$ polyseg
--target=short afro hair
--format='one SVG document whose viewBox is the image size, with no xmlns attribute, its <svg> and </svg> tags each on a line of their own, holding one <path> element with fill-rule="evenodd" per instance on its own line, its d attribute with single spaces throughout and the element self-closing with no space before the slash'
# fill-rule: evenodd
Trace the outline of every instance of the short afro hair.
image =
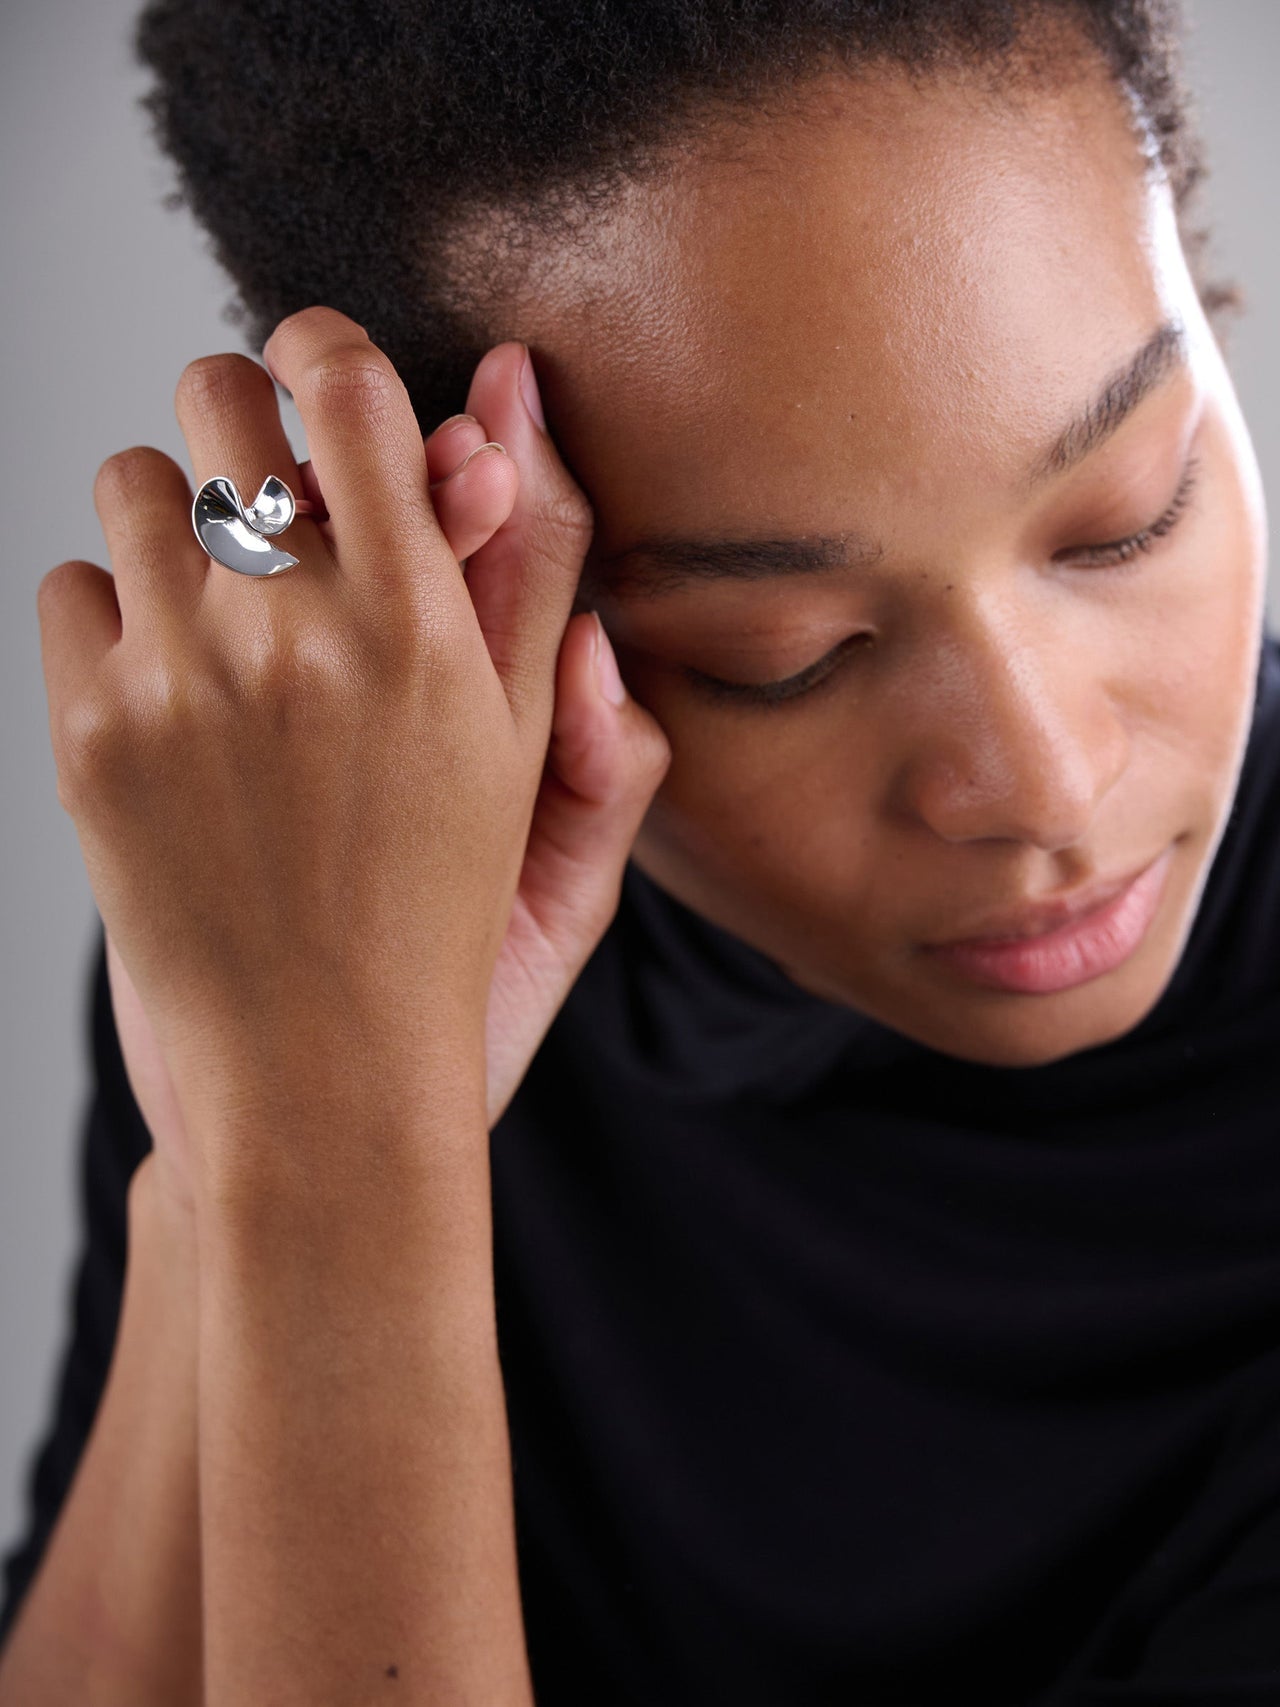
<svg viewBox="0 0 1280 1707">
<path fill-rule="evenodd" d="M 744 107 L 822 70 L 891 64 L 919 76 L 971 67 L 999 74 L 1026 65 L 1037 38 L 1054 54 L 1096 52 L 1139 112 L 1169 180 L 1188 257 L 1207 313 L 1240 306 L 1238 290 L 1201 275 L 1207 234 L 1186 217 L 1206 164 L 1182 65 L 1179 0 L 645 0 L 328 0 L 147 0 L 134 25 L 133 51 L 155 80 L 140 100 L 179 177 L 167 205 L 189 207 L 237 289 L 225 315 L 258 349 L 285 314 L 321 301 L 354 317 L 389 355 L 408 388 L 420 421 L 432 424 L 462 406 L 472 371 L 494 334 L 458 307 L 457 278 L 448 276 L 449 237 L 479 207 L 545 230 L 570 197 L 587 206 L 695 133 L 700 115 Z"/>
</svg>

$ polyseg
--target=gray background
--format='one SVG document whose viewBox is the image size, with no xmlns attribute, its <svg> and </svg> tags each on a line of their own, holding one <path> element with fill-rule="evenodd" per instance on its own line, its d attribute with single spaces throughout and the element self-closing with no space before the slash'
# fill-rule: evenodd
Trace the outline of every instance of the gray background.
<svg viewBox="0 0 1280 1707">
<path fill-rule="evenodd" d="M 89 1081 L 85 1025 L 86 976 L 97 920 L 72 823 L 57 802 L 34 594 L 42 573 L 67 557 L 107 562 L 90 494 L 103 458 L 133 443 L 154 443 L 189 467 L 171 405 L 176 376 L 194 356 L 241 346 L 221 314 L 230 292 L 188 216 L 162 207 L 170 179 L 134 103 L 144 79 L 130 63 L 126 38 L 137 0 L 7 0 L 0 8 L 0 159 L 5 162 L 0 218 L 4 239 L 0 500 L 6 559 L 0 589 L 0 861 L 0 1003 L 4 1124 L 0 1142 L 0 1547 L 21 1523 L 27 1462 L 48 1411 L 70 1313 L 72 1265 L 76 1247 L 76 1149 Z M 1280 259 L 1274 189 L 1280 121 L 1274 86 L 1280 63 L 1280 4 L 1275 0 L 1192 0 L 1191 71 L 1202 103 L 1213 174 L 1206 206 L 1213 217 L 1219 267 L 1244 282 L 1252 306 L 1233 331 L 1232 364 L 1270 494 L 1280 493 L 1280 340 L 1270 306 L 1280 298 Z M 1271 624 L 1280 628 L 1280 586 L 1272 576 Z M 295 415 L 285 416 L 298 455 L 306 455 Z"/>
</svg>

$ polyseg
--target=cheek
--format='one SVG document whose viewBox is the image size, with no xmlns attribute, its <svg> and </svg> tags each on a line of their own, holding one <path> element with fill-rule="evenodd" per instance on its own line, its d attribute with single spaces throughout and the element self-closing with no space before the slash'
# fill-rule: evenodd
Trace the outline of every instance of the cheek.
<svg viewBox="0 0 1280 1707">
<path fill-rule="evenodd" d="M 1173 554 L 1174 566 L 1164 582 L 1154 564 L 1149 580 L 1140 576 L 1123 638 L 1134 694 L 1153 729 L 1221 805 L 1230 797 L 1250 721 L 1265 590 L 1265 537 L 1247 459 L 1242 460 L 1230 421 L 1217 415 L 1207 423 L 1206 446 L 1209 474 L 1190 540 Z"/>
<path fill-rule="evenodd" d="M 782 747 L 776 738 L 748 726 L 735 733 L 729 720 L 700 716 L 695 708 L 673 716 L 654 709 L 672 744 L 672 763 L 644 824 L 650 845 L 662 848 L 666 856 L 695 864 L 714 880 L 731 880 L 736 873 L 756 862 L 769 842 L 769 828 L 794 817 L 796 801 L 786 802 Z M 792 783 L 803 789 L 804 773 L 792 773 Z"/>
<path fill-rule="evenodd" d="M 646 819 L 639 849 L 655 870 L 659 862 L 669 884 L 680 873 L 686 889 L 695 882 L 701 890 L 769 899 L 771 912 L 801 915 L 837 887 L 847 897 L 861 886 L 860 865 L 870 866 L 876 801 L 884 785 L 872 710 L 844 683 L 821 706 L 755 716 L 723 715 L 686 705 L 676 713 L 654 708 L 672 743 L 673 763 Z"/>
</svg>

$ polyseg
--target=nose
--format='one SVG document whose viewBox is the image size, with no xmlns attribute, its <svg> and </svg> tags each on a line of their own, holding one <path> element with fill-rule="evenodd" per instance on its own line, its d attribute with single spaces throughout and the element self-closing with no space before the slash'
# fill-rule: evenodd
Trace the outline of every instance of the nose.
<svg viewBox="0 0 1280 1707">
<path fill-rule="evenodd" d="M 1035 630 L 991 613 L 978 613 L 930 656 L 925 685 L 917 674 L 907 755 L 899 776 L 908 809 L 946 842 L 1001 838 L 1056 852 L 1086 839 L 1100 804 L 1128 765 L 1130 738 L 1100 655 L 1070 623 L 1055 632 L 1051 623 Z"/>
</svg>

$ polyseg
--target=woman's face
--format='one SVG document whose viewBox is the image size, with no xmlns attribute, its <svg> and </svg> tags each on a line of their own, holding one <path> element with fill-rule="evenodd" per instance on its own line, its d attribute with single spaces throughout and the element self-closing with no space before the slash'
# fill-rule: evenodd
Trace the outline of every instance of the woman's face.
<svg viewBox="0 0 1280 1707">
<path fill-rule="evenodd" d="M 815 81 L 797 108 L 717 133 L 678 174 L 625 192 L 580 238 L 534 260 L 513 293 L 505 327 L 535 347 L 551 429 L 593 505 L 597 524 L 579 601 L 599 608 L 629 686 L 669 734 L 674 761 L 633 850 L 636 863 L 675 897 L 777 961 L 795 983 L 957 1057 L 1000 1065 L 1038 1065 L 1120 1036 L 1150 1011 L 1178 964 L 1230 808 L 1249 725 L 1263 610 L 1265 527 L 1257 469 L 1233 389 L 1184 262 L 1167 187 L 1148 173 L 1122 97 L 1101 71 L 1009 101 L 954 80 L 915 89 L 897 75 Z M 1081 938 L 962 963 L 931 945 L 1046 928 L 1000 915 L 1126 881 L 1155 862 L 1150 876 Z"/>
</svg>

